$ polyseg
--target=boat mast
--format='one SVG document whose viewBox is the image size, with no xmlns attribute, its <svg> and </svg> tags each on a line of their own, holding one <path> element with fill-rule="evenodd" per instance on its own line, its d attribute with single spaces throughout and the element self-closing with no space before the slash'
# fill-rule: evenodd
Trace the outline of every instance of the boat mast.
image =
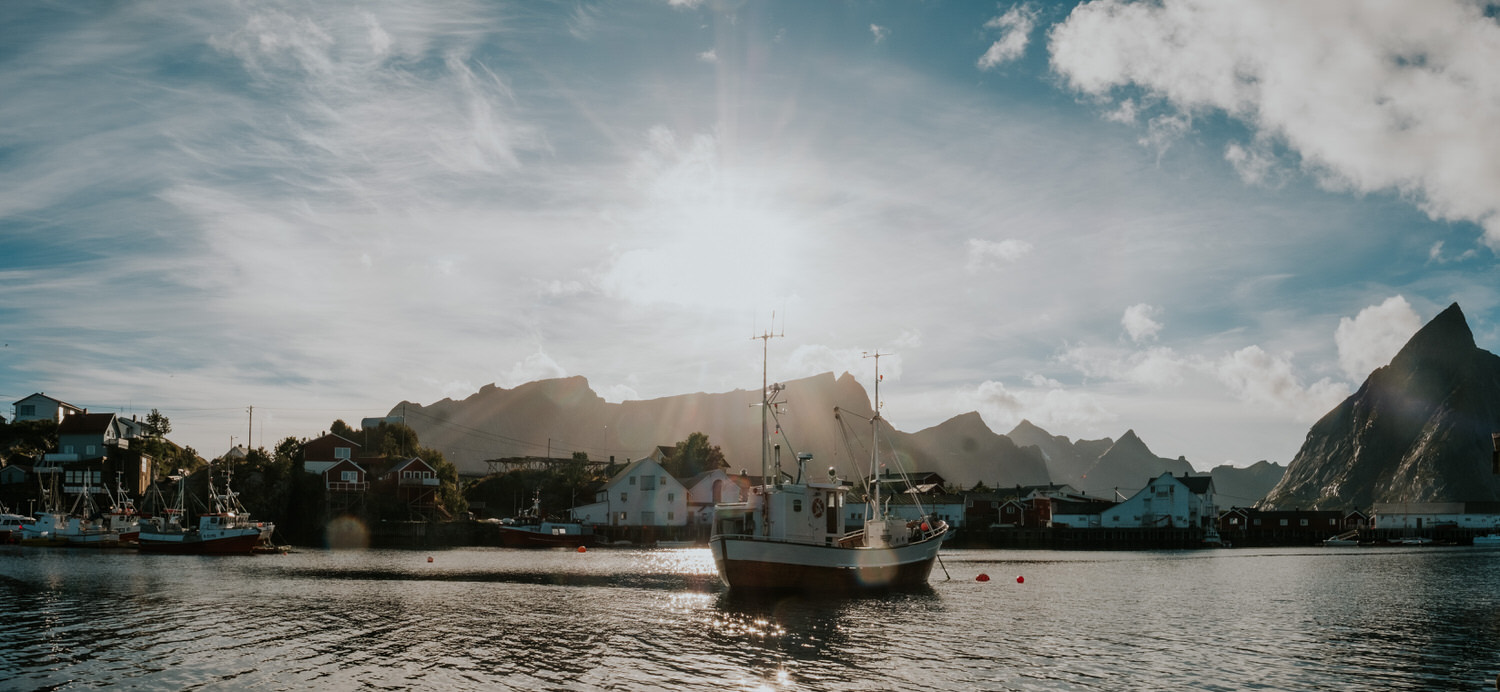
<svg viewBox="0 0 1500 692">
<path fill-rule="evenodd" d="M 761 340 L 763 344 L 763 372 L 761 414 L 762 432 L 761 439 L 762 483 L 766 492 L 773 483 L 767 480 L 770 476 L 769 439 L 769 409 L 771 405 L 771 392 L 768 377 L 768 345 L 770 339 L 784 337 L 784 329 L 782 334 L 774 333 L 774 322 L 775 316 L 773 310 L 770 328 L 758 336 L 754 336 L 751 340 Z M 769 513 L 765 511 L 769 506 L 764 501 L 762 505 L 765 515 L 764 520 L 760 522 L 761 528 L 765 535 L 769 535 Z M 779 484 L 778 477 L 775 484 Z"/>
<path fill-rule="evenodd" d="M 881 380 L 879 369 L 879 359 L 883 356 L 892 354 L 882 353 L 878 351 L 872 353 L 864 353 L 863 358 L 873 358 L 875 362 L 875 377 L 873 414 L 871 420 L 872 430 L 871 461 L 870 465 L 872 496 L 873 502 L 869 514 L 871 519 L 881 512 L 880 497 L 879 445 L 878 441 L 881 403 L 879 395 L 879 388 Z"/>
</svg>

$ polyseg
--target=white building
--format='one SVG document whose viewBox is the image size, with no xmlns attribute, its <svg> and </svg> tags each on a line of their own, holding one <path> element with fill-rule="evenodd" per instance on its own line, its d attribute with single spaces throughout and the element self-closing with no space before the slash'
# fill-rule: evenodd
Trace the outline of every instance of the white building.
<svg viewBox="0 0 1500 692">
<path fill-rule="evenodd" d="M 1444 503 L 1374 503 L 1373 508 L 1373 526 L 1377 529 L 1422 529 L 1445 525 L 1468 529 L 1500 529 L 1500 503 L 1490 502 L 1448 502 Z"/>
<path fill-rule="evenodd" d="M 689 523 L 706 525 L 712 523 L 713 505 L 722 502 L 734 503 L 745 501 L 748 495 L 748 488 L 760 482 L 759 478 L 732 475 L 723 469 L 715 469 L 697 475 L 683 482 L 687 493 L 687 508 Z"/>
<path fill-rule="evenodd" d="M 1099 525 L 1105 528 L 1194 528 L 1211 527 L 1217 518 L 1212 478 L 1208 476 L 1173 476 L 1169 471 L 1149 482 L 1147 486 L 1128 499 L 1101 513 Z"/>
<path fill-rule="evenodd" d="M 14 413 L 11 422 L 18 422 L 36 420 L 52 420 L 60 424 L 67 416 L 84 413 L 84 409 L 53 398 L 41 393 L 35 393 L 13 403 Z"/>
<path fill-rule="evenodd" d="M 579 523 L 616 526 L 687 526 L 689 516 L 687 488 L 665 471 L 663 467 L 653 459 L 645 458 L 633 462 L 620 472 L 597 494 L 595 503 L 573 508 L 570 512 L 573 520 Z"/>
</svg>

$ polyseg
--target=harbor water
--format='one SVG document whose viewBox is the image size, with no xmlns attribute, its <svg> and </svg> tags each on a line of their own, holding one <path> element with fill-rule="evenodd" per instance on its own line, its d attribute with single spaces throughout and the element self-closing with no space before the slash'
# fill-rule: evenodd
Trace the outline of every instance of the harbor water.
<svg viewBox="0 0 1500 692">
<path fill-rule="evenodd" d="M 1191 688 L 1213 690 L 1493 690 L 1500 667 L 1500 548 L 1451 547 L 1093 552 L 945 550 L 927 589 L 862 599 L 752 599 L 728 593 L 718 584 L 708 549 L 522 550 L 475 548 L 434 551 L 303 551 L 244 557 L 180 556 L 6 546 L 0 549 L 0 689 L 126 689 L 825 690 L 1098 690 Z"/>
</svg>

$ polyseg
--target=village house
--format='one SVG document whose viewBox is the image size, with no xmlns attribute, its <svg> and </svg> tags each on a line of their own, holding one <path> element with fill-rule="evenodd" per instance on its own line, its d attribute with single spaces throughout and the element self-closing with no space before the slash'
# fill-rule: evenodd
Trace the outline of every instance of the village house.
<svg viewBox="0 0 1500 692">
<path fill-rule="evenodd" d="M 1253 508 L 1233 507 L 1220 514 L 1217 524 L 1220 535 L 1236 545 L 1315 545 L 1348 529 L 1345 525 L 1347 513 L 1337 510 L 1261 510 Z"/>
<path fill-rule="evenodd" d="M 572 520 L 580 523 L 618 527 L 682 527 L 688 524 L 688 494 L 685 486 L 665 471 L 661 464 L 650 457 L 633 461 L 613 477 L 596 495 L 596 502 L 573 508 L 570 512 Z"/>
<path fill-rule="evenodd" d="M 150 458 L 131 448 L 130 442 L 135 430 L 114 413 L 89 413 L 84 411 L 70 414 L 58 425 L 58 452 L 45 454 L 34 470 L 40 474 L 61 473 L 60 491 L 69 494 L 79 494 L 87 488 L 100 495 L 107 495 L 117 483 L 134 495 L 140 495 L 152 481 Z"/>
<path fill-rule="evenodd" d="M 12 422 L 19 422 L 37 420 L 51 420 L 60 424 L 68 416 L 85 413 L 84 409 L 45 395 L 39 392 L 14 402 L 14 414 L 12 418 Z"/>
<path fill-rule="evenodd" d="M 1078 499 L 1067 499 L 1049 498 L 1049 526 L 1057 528 L 1102 528 L 1102 514 L 1115 507 L 1117 503 L 1107 500 L 1094 498 Z"/>
<path fill-rule="evenodd" d="M 1214 490 L 1211 476 L 1174 476 L 1168 471 L 1148 483 L 1146 487 L 1101 515 L 1100 524 L 1102 528 L 1208 528 L 1213 526 L 1218 514 L 1214 502 Z"/>
<path fill-rule="evenodd" d="M 399 503 L 404 506 L 411 517 L 428 520 L 436 519 L 440 513 L 437 497 L 440 481 L 434 468 L 421 458 L 413 457 L 395 464 L 382 480 L 392 487 L 392 492 Z"/>
<path fill-rule="evenodd" d="M 1374 503 L 1371 515 L 1371 521 L 1374 529 L 1405 529 L 1418 530 L 1451 527 L 1461 529 L 1500 530 L 1500 502 L 1479 502 L 1386 503 Z"/>
<path fill-rule="evenodd" d="M 724 469 L 720 468 L 701 473 L 682 482 L 686 490 L 689 525 L 698 526 L 711 526 L 714 504 L 727 502 L 742 502 L 748 495 L 753 480 L 747 475 L 733 476 Z M 759 478 L 754 478 L 755 483 L 761 482 Z"/>
</svg>

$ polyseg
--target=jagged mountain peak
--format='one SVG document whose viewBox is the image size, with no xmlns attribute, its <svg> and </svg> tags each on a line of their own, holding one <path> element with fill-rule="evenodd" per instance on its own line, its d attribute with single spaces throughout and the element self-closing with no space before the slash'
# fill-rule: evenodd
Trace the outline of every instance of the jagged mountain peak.
<svg viewBox="0 0 1500 692">
<path fill-rule="evenodd" d="M 1500 429 L 1500 357 L 1479 348 L 1457 302 L 1437 315 L 1408 340 L 1389 365 L 1375 369 L 1356 392 L 1315 423 L 1282 479 L 1262 503 L 1266 507 L 1368 508 L 1372 503 L 1486 501 L 1500 500 L 1500 479 L 1491 473 L 1488 455 L 1490 433 Z"/>
<path fill-rule="evenodd" d="M 1414 334 L 1391 361 L 1391 367 L 1400 370 L 1408 370 L 1418 367 L 1423 363 L 1435 359 L 1451 360 L 1454 355 L 1467 353 L 1477 348 L 1473 334 L 1459 305 L 1455 301 Z"/>
</svg>

